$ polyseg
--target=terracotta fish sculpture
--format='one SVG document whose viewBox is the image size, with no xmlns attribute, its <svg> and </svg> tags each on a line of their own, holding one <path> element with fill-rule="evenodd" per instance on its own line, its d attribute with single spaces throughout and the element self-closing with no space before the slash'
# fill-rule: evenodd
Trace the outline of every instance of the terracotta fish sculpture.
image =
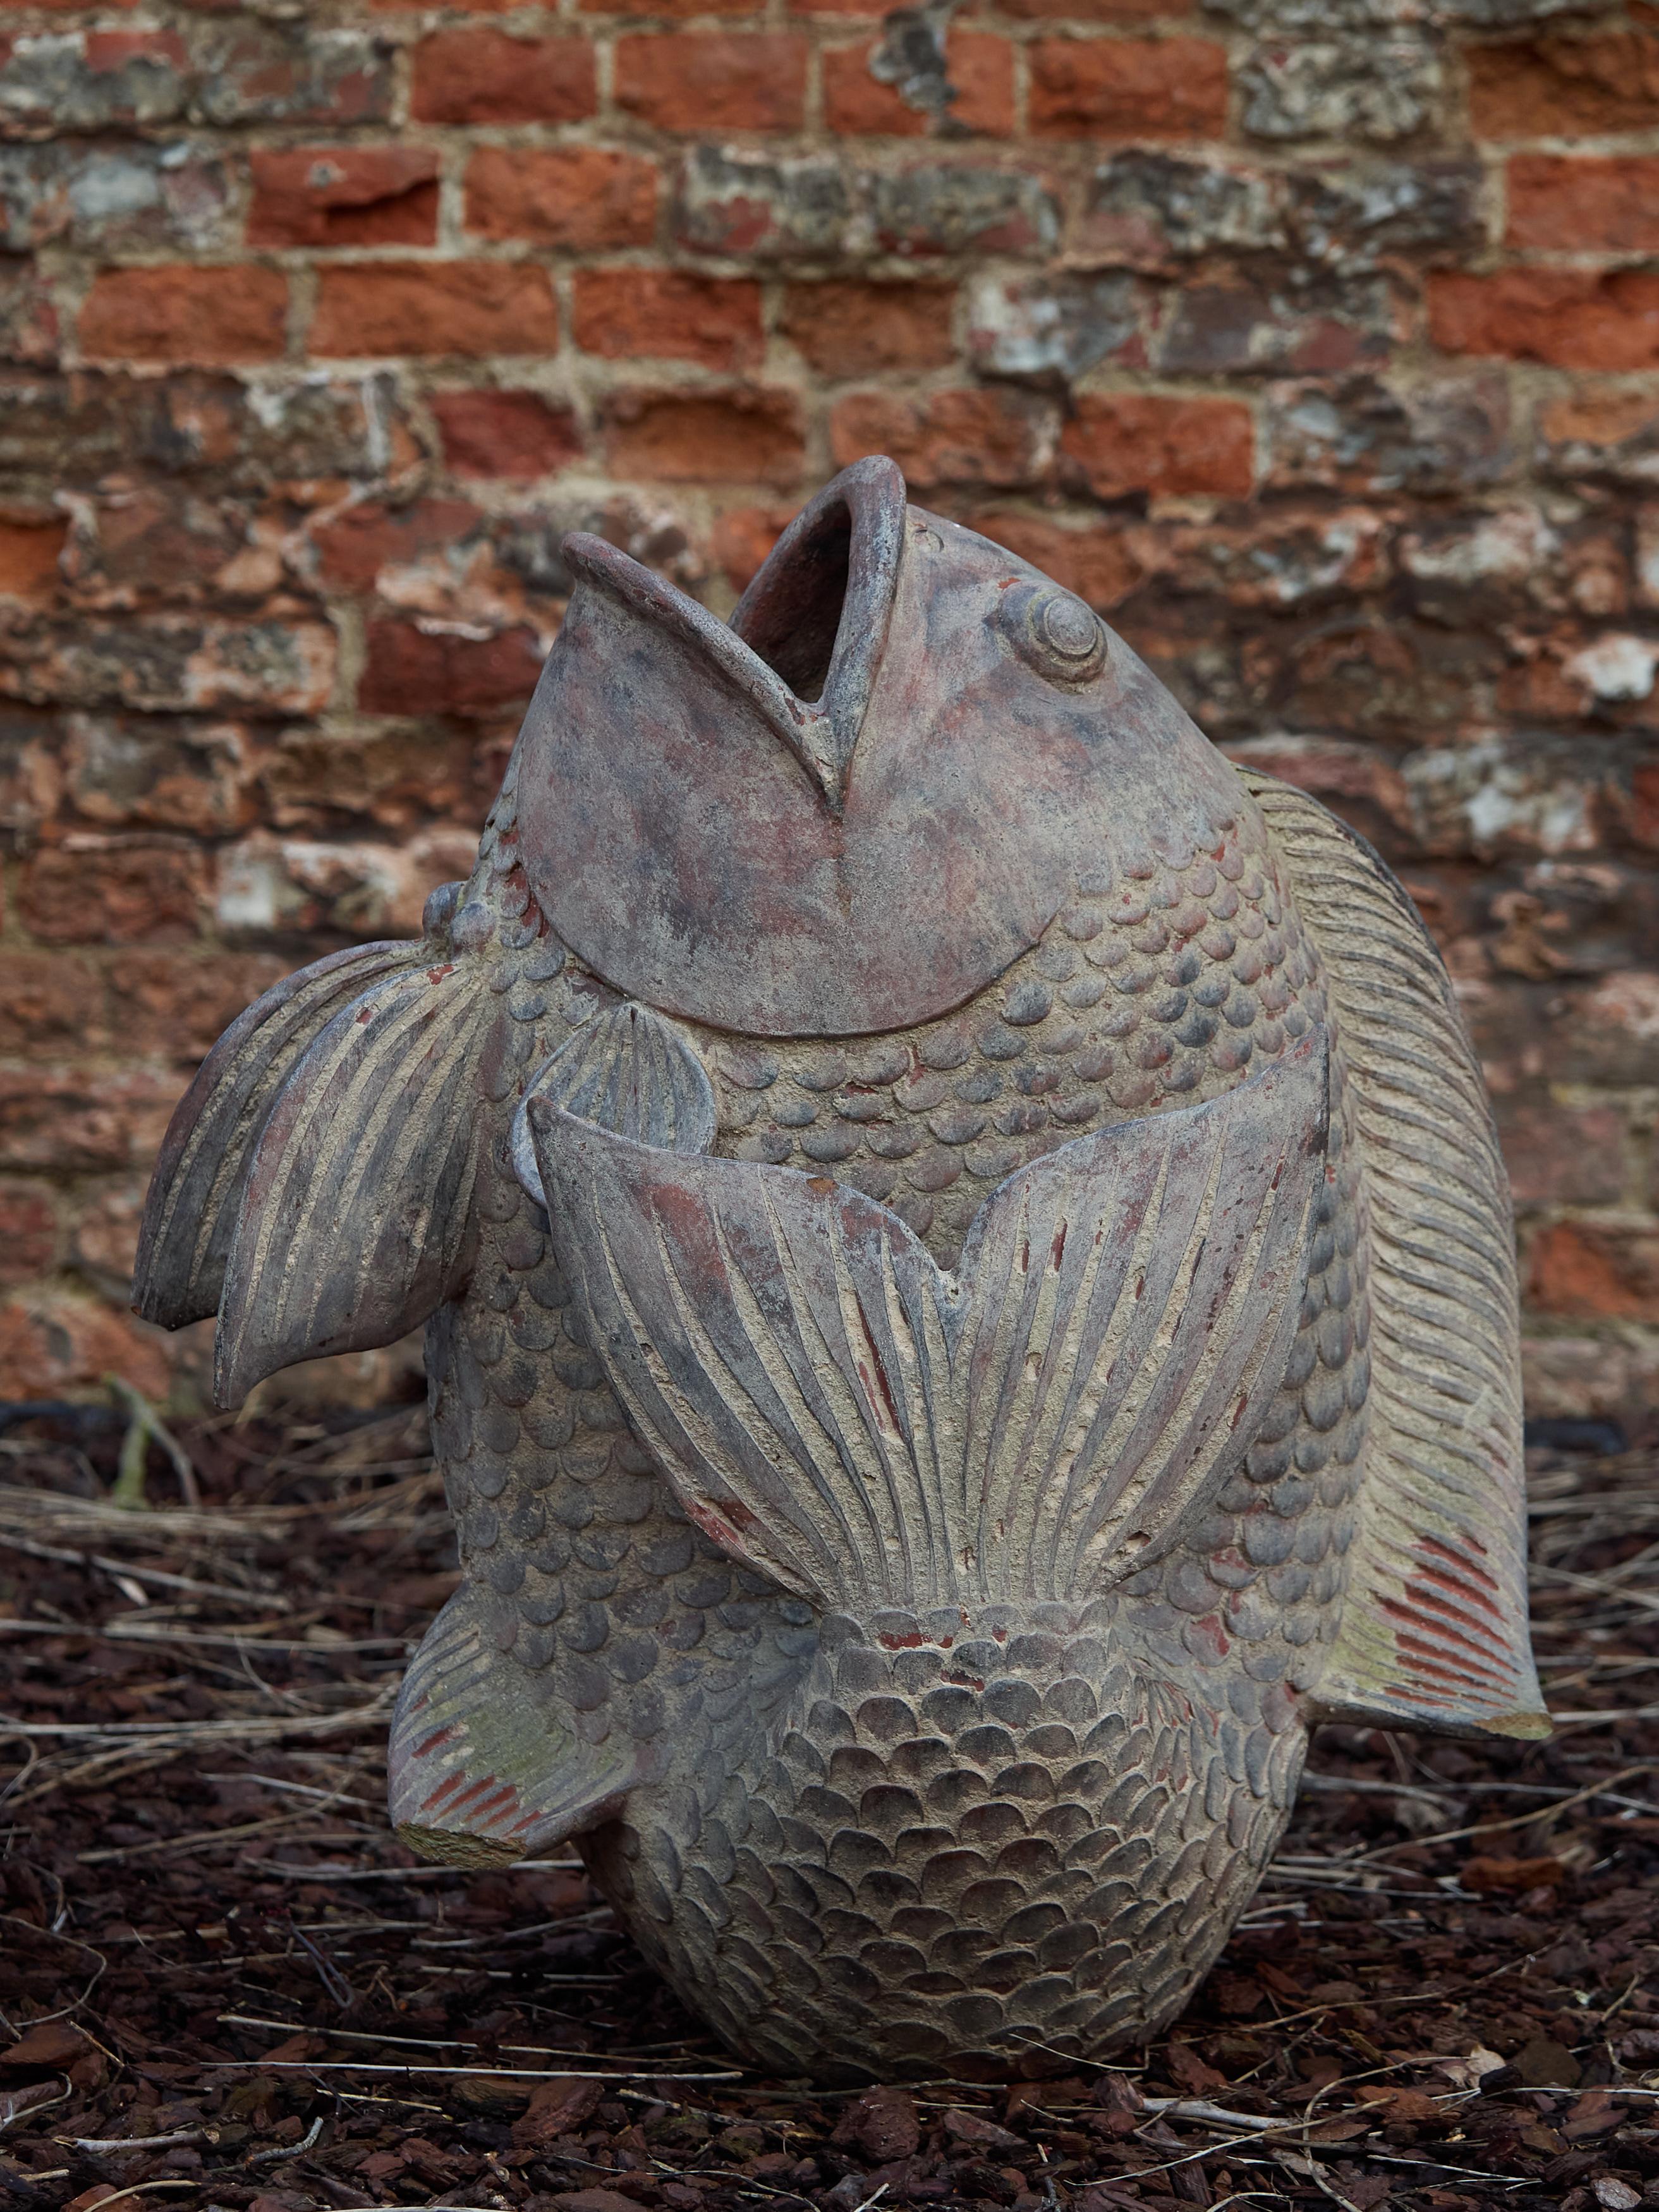
<svg viewBox="0 0 1659 2212">
<path fill-rule="evenodd" d="M 433 895 L 422 939 L 343 951 L 280 984 L 226 1032 L 177 1112 L 154 1180 L 138 1274 L 140 1310 L 169 1326 L 216 1313 L 221 1402 L 288 1363 L 427 1330 L 431 1413 L 465 1577 L 410 1665 L 392 1733 L 390 1798 L 398 1832 L 432 1858 L 496 1866 L 573 1841 L 647 1955 L 737 2051 L 766 2067 L 838 2081 L 1096 2056 L 1168 2022 L 1214 1960 L 1283 1832 L 1313 1723 L 1328 1717 L 1516 1737 L 1547 1729 L 1526 1633 L 1515 1274 L 1506 1186 L 1476 1065 L 1443 969 L 1407 896 L 1374 854 L 1309 797 L 1227 762 L 1090 608 L 1000 546 L 908 503 L 897 467 L 871 457 L 838 476 L 788 528 L 727 623 L 595 538 L 566 541 L 574 588 L 468 881 Z"/>
</svg>

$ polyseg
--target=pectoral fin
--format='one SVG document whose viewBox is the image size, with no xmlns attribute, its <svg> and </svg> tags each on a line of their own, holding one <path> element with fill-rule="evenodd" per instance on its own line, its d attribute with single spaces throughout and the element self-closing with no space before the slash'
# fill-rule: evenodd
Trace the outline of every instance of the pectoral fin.
<svg viewBox="0 0 1659 2212">
<path fill-rule="evenodd" d="M 339 1010 L 386 978 L 410 970 L 433 956 L 419 941 L 375 943 L 336 953 L 284 979 L 244 1012 L 221 1036 L 172 1116 L 149 1187 L 135 1272 L 135 1306 L 143 1318 L 173 1329 L 217 1311 L 247 1163 L 276 1096 L 303 1054 Z"/>
<path fill-rule="evenodd" d="M 471 1200 L 477 1167 L 477 1121 L 487 1086 L 481 1079 L 507 1018 L 479 963 L 464 959 L 393 970 L 334 1015 L 285 1079 L 250 1156 L 225 1273 L 216 1352 L 216 1395 L 221 1405 L 235 1405 L 260 1378 L 300 1359 L 388 1344 L 427 1318 L 463 1281 L 476 1230 Z"/>
</svg>

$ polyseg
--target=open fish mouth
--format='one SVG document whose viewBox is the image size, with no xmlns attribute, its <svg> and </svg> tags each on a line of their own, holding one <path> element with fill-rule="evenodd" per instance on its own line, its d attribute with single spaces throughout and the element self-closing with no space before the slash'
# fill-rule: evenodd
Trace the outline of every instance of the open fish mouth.
<svg viewBox="0 0 1659 2212">
<path fill-rule="evenodd" d="M 613 596 L 700 653 L 716 678 L 750 702 L 814 778 L 833 812 L 841 811 L 848 769 L 861 731 L 887 635 L 902 549 L 907 488 L 893 461 L 872 455 L 843 471 L 795 518 L 750 585 L 727 625 L 664 579 L 596 536 L 575 532 L 564 541 L 564 556 L 575 575 Z"/>
</svg>

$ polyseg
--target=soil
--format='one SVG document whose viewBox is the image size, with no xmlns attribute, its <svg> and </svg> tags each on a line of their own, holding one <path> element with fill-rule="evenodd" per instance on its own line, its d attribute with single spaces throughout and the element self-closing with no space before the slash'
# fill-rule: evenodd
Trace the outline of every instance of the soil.
<svg viewBox="0 0 1659 2212">
<path fill-rule="evenodd" d="M 417 1865 L 390 1836 L 380 1797 L 384 1734 L 406 1652 L 453 1583 L 452 1540 L 417 1408 L 287 1428 L 218 1420 L 150 1444 L 143 1505 L 112 1500 L 126 1417 L 95 1408 L 0 1409 L 0 2208 L 161 2206 L 279 2212 L 386 2204 L 569 2212 L 925 2206 L 1103 2212 L 1146 2205 L 1512 2208 L 1512 2212 L 1626 2212 L 1659 2197 L 1659 1474 L 1654 1457 L 1534 1454 L 1533 1517 L 1538 1652 L 1559 1733 L 1547 1746 L 1472 1747 L 1376 1731 L 1322 1730 L 1294 1826 L 1258 1899 L 1184 2019 L 1151 2047 L 1042 2079 L 840 2093 L 758 2077 L 733 2063 L 646 1971 L 572 1860 L 477 1875 Z"/>
</svg>

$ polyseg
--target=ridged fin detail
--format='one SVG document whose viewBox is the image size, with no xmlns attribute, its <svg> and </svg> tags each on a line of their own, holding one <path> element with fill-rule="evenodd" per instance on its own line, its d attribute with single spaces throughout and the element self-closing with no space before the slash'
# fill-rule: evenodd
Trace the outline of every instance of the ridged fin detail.
<svg viewBox="0 0 1659 2212">
<path fill-rule="evenodd" d="M 852 1188 L 795 1170 L 650 1149 L 541 1103 L 529 1109 L 556 1253 L 586 1313 L 591 1340 L 640 1436 L 656 1454 L 686 1509 L 714 1540 L 799 1593 L 855 1612 L 884 1603 L 922 1607 L 983 1597 L 1086 1598 L 1167 1550 L 1241 1459 L 1285 1370 L 1306 1287 L 1311 1195 L 1325 1169 L 1327 1073 L 1323 1035 L 1310 1036 L 1267 1072 L 1212 1101 L 1077 1139 L 1010 1176 L 980 1209 L 955 1274 L 945 1274 L 900 1218 Z"/>
<path fill-rule="evenodd" d="M 394 969 L 332 1016 L 286 1077 L 248 1159 L 225 1273 L 216 1356 L 215 1396 L 221 1405 L 236 1405 L 262 1377 L 303 1358 L 386 1345 L 424 1321 L 464 1279 L 477 1229 L 471 1202 L 477 1172 L 478 1117 L 490 1087 L 486 1062 L 504 1054 L 505 1009 L 483 962 L 466 957 Z"/>
<path fill-rule="evenodd" d="M 635 1001 L 625 1001 L 586 1021 L 537 1070 L 513 1119 L 512 1151 L 514 1170 L 522 1186 L 538 1205 L 545 1200 L 527 1118 L 532 1098 L 645 1145 L 690 1153 L 711 1149 L 717 1129 L 717 1110 L 712 1084 L 696 1050 L 680 1025 Z"/>
<path fill-rule="evenodd" d="M 221 1036 L 171 1117 L 148 1193 L 134 1276 L 134 1308 L 145 1320 L 174 1329 L 217 1312 L 247 1163 L 276 1093 L 304 1052 L 339 1010 L 372 986 L 434 957 L 430 948 L 416 940 L 374 943 L 337 952 L 283 979 L 246 1009 Z"/>
<path fill-rule="evenodd" d="M 503 1865 L 534 1854 L 607 1814 L 639 1778 L 640 1747 L 623 1731 L 613 1730 L 603 1746 L 589 1746 L 561 1725 L 557 1704 L 533 1696 L 534 1677 L 492 1644 L 478 1620 L 473 1594 L 464 1586 L 449 1601 L 425 1636 L 405 1675 L 392 1723 L 388 1759 L 388 1802 L 392 1821 L 402 1840 L 423 1858 L 469 1866 Z"/>
<path fill-rule="evenodd" d="M 1370 848 L 1306 793 L 1253 771 L 1239 772 L 1261 811 L 1328 980 L 1339 1045 L 1354 1104 L 1370 1232 L 1372 1373 L 1363 1489 L 1341 1628 L 1316 1691 L 1319 1706 L 1333 1717 L 1532 1738 L 1549 1732 L 1528 1639 L 1517 1285 L 1509 1186 L 1477 1060 L 1441 959 L 1403 888 Z"/>
</svg>

